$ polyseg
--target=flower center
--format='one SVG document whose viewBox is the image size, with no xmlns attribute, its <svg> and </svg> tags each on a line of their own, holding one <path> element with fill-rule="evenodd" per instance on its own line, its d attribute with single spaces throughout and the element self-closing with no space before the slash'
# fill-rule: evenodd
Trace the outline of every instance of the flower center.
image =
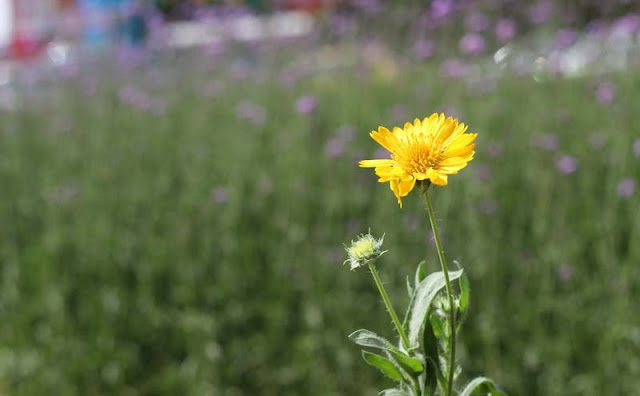
<svg viewBox="0 0 640 396">
<path fill-rule="evenodd" d="M 375 246 L 374 242 L 370 239 L 361 239 L 352 246 L 351 252 L 355 258 L 360 259 L 364 259 L 368 258 L 374 254 L 375 250 Z"/>
<path fill-rule="evenodd" d="M 400 167 L 407 173 L 426 173 L 428 169 L 436 167 L 443 160 L 442 156 L 443 150 L 439 147 L 432 147 L 435 145 L 422 141 L 418 141 L 416 142 L 412 142 L 406 146 L 396 154 L 392 155 L 392 159 L 397 162 Z"/>
</svg>

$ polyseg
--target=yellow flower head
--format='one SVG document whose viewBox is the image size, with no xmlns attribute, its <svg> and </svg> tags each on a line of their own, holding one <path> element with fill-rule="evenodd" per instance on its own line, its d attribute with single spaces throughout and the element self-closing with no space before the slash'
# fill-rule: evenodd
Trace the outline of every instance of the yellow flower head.
<svg viewBox="0 0 640 396">
<path fill-rule="evenodd" d="M 360 267 L 365 266 L 369 263 L 374 261 L 386 252 L 381 249 L 383 242 L 384 236 L 379 239 L 374 238 L 370 233 L 360 235 L 356 241 L 352 241 L 350 246 L 345 246 L 348 256 L 347 260 L 343 263 L 349 263 L 352 271 Z"/>
<path fill-rule="evenodd" d="M 443 186 L 448 184 L 448 174 L 455 174 L 467 165 L 473 158 L 477 133 L 465 133 L 468 127 L 463 123 L 459 123 L 457 119 L 434 113 L 421 121 L 415 118 L 413 124 L 406 122 L 403 129 L 394 127 L 392 132 L 381 126 L 370 134 L 373 139 L 391 153 L 390 159 L 383 159 L 363 160 L 359 162 L 360 167 L 375 168 L 375 172 L 381 183 L 390 182 L 390 187 L 402 208 L 401 198 L 407 196 L 414 187 L 417 181 L 427 180 L 436 185 Z"/>
</svg>

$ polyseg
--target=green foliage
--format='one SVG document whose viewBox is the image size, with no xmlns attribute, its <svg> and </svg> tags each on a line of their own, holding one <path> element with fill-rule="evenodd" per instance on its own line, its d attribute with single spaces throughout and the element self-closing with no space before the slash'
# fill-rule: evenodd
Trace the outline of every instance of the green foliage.
<svg viewBox="0 0 640 396">
<path fill-rule="evenodd" d="M 463 390 L 460 394 L 460 396 L 470 396 L 474 394 L 474 393 L 483 395 L 498 396 L 506 396 L 506 394 L 499 390 L 491 379 L 484 377 L 477 377 L 470 382 Z"/>
<path fill-rule="evenodd" d="M 218 64 L 196 54 L 181 54 L 166 65 L 162 60 L 130 81 L 104 73 L 102 78 L 81 70 L 77 79 L 57 81 L 38 103 L 0 116 L 0 393 L 19 396 L 48 394 L 77 395 L 365 395 L 393 385 L 362 362 L 345 336 L 357 325 L 388 330 L 389 319 L 369 278 L 356 276 L 341 266 L 345 256 L 340 244 L 362 230 L 386 232 L 385 242 L 394 248 L 384 256 L 384 276 L 391 298 L 406 307 L 405 276 L 424 258 L 429 272 L 437 270 L 435 249 L 425 235 L 424 207 L 417 194 L 408 196 L 401 210 L 390 191 L 377 183 L 374 175 L 356 167 L 358 159 L 370 158 L 377 145 L 366 134 L 379 125 L 394 126 L 393 114 L 403 109 L 409 118 L 428 115 L 432 111 L 454 109 L 479 137 L 476 158 L 445 187 L 432 190 L 448 259 L 461 259 L 475 294 L 458 343 L 464 379 L 485 372 L 512 395 L 578 396 L 633 395 L 640 389 L 640 317 L 636 314 L 640 274 L 640 194 L 622 198 L 616 190 L 622 178 L 640 179 L 640 163 L 632 149 L 637 133 L 637 96 L 640 74 L 633 70 L 616 75 L 537 83 L 525 76 L 485 80 L 490 91 L 479 96 L 475 83 L 443 79 L 432 64 L 406 65 L 393 81 L 364 76 L 356 65 L 304 78 L 294 88 L 279 85 L 281 67 L 273 59 L 261 64 L 262 78 L 232 79 L 223 60 Z M 160 117 L 122 103 L 117 92 L 129 83 L 168 101 L 165 115 Z M 335 158 L 326 155 L 325 144 L 346 124 L 356 131 L 352 141 L 345 137 L 343 154 Z M 268 112 L 265 124 L 236 117 L 236 106 L 248 99 Z M 616 101 L 604 107 L 593 98 L 594 87 L 606 77 L 618 88 Z M 295 113 L 295 100 L 304 93 L 316 95 L 319 109 L 308 117 Z M 554 163 L 565 153 L 577 158 L 580 168 L 572 175 L 559 174 Z M 559 141 L 556 151 L 538 147 L 537 138 L 553 134 Z M 85 93 L 84 82 L 97 78 L 96 95 Z M 254 73 L 253 52 L 247 50 L 243 64 Z M 274 47 L 273 58 L 288 58 Z M 148 89 L 150 80 L 163 82 Z M 379 333 L 390 340 L 393 332 Z"/>
<path fill-rule="evenodd" d="M 366 351 L 362 351 L 362 355 L 365 361 L 370 365 L 379 369 L 384 375 L 393 380 L 399 382 L 403 381 L 404 377 L 400 370 L 396 366 L 392 361 L 379 355 Z"/>
<path fill-rule="evenodd" d="M 428 318 L 429 310 L 433 300 L 436 296 L 445 286 L 445 278 L 443 272 L 436 272 L 429 275 L 416 286 L 416 296 L 413 300 L 413 304 L 410 308 L 410 319 L 408 325 L 408 335 L 411 348 L 416 347 L 423 338 L 424 325 Z M 450 271 L 449 276 L 451 281 L 458 279 L 462 274 L 464 270 Z"/>
</svg>

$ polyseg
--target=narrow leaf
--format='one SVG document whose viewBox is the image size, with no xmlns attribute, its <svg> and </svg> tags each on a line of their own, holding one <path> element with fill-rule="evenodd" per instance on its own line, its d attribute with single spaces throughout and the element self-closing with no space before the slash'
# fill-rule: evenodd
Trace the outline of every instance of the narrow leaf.
<svg viewBox="0 0 640 396">
<path fill-rule="evenodd" d="M 368 352 L 363 350 L 362 355 L 365 361 L 370 365 L 377 368 L 385 375 L 391 379 L 399 382 L 403 382 L 403 378 L 402 374 L 396 366 L 388 359 L 376 354 Z"/>
<path fill-rule="evenodd" d="M 388 340 L 380 336 L 375 333 L 365 329 L 359 329 L 354 332 L 347 337 L 355 343 L 362 346 L 376 348 L 384 350 L 393 351 L 398 350 Z"/>
<path fill-rule="evenodd" d="M 408 331 L 408 335 L 410 347 L 417 346 L 421 338 L 421 332 L 432 302 L 435 297 L 440 290 L 445 287 L 445 280 L 443 272 L 437 272 L 429 275 L 423 280 L 419 284 L 416 289 L 416 295 L 411 310 Z M 449 277 L 451 281 L 458 279 L 462 275 L 463 270 L 455 271 L 449 273 Z"/>
<path fill-rule="evenodd" d="M 417 268 L 416 271 L 414 280 L 415 286 L 416 287 L 425 279 L 426 275 L 426 269 L 425 271 L 426 264 L 426 260 L 425 262 L 424 260 L 419 263 Z"/>
<path fill-rule="evenodd" d="M 412 287 L 410 280 L 408 275 L 406 278 L 406 283 L 407 291 L 410 298 L 413 294 L 413 290 L 414 292 L 413 285 Z"/>
<path fill-rule="evenodd" d="M 387 389 L 380 392 L 379 391 L 379 396 L 410 396 L 409 394 L 402 390 L 397 388 L 390 388 L 392 389 Z"/>
<path fill-rule="evenodd" d="M 411 357 L 400 351 L 392 351 L 391 354 L 401 366 L 407 368 L 411 371 L 416 374 L 421 374 L 424 370 L 424 365 L 419 359 Z"/>
<path fill-rule="evenodd" d="M 438 379 L 439 367 L 437 362 L 439 362 L 438 351 L 438 341 L 432 327 L 430 321 L 427 321 L 423 335 L 423 346 L 426 359 L 426 365 L 425 388 L 427 395 L 434 395 L 438 384 Z"/>
<path fill-rule="evenodd" d="M 466 273 L 459 278 L 459 283 L 461 294 L 459 300 L 459 309 L 461 314 L 464 314 L 468 308 L 470 295 L 469 282 Z"/>
<path fill-rule="evenodd" d="M 480 392 L 484 395 L 489 394 L 492 396 L 507 396 L 507 394 L 497 388 L 493 381 L 491 379 L 484 377 L 477 377 L 470 382 L 460 394 L 460 396 L 471 396 L 475 392 Z"/>
</svg>

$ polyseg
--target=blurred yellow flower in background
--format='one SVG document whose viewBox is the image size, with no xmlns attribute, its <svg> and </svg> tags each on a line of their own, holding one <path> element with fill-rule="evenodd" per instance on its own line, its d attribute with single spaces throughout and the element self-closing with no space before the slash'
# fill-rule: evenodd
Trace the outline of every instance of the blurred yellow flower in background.
<svg viewBox="0 0 640 396">
<path fill-rule="evenodd" d="M 381 183 L 388 182 L 401 208 L 402 204 L 401 198 L 407 196 L 415 186 L 416 181 L 428 180 L 433 184 L 441 186 L 448 185 L 448 174 L 455 174 L 466 166 L 473 158 L 477 133 L 465 133 L 468 127 L 463 123 L 459 123 L 457 119 L 434 113 L 423 120 L 415 119 L 413 123 L 405 123 L 404 128 L 394 127 L 392 132 L 381 126 L 370 134 L 373 139 L 391 153 L 390 159 L 383 159 L 363 160 L 359 162 L 360 167 L 375 168 L 375 172 Z"/>
</svg>

